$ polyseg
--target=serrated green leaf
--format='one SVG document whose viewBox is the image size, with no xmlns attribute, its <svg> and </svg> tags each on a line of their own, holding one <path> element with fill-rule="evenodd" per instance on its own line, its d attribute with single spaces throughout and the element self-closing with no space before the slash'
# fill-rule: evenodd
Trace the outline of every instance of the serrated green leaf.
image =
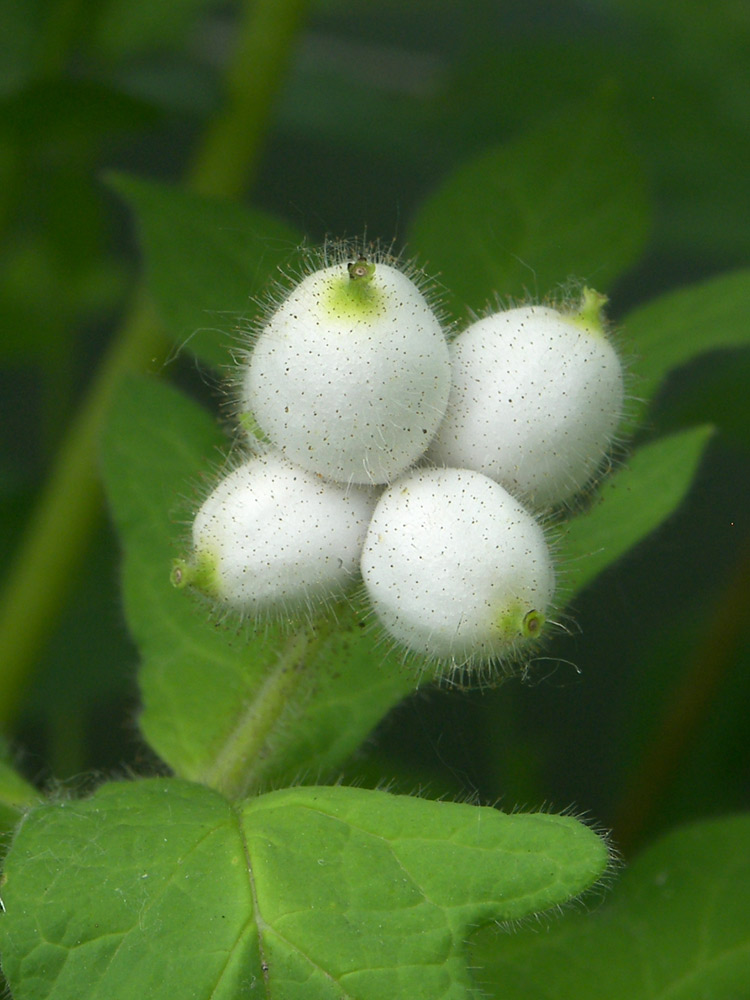
<svg viewBox="0 0 750 1000">
<path fill-rule="evenodd" d="M 261 623 L 256 631 L 218 624 L 207 606 L 174 589 L 168 579 L 173 558 L 182 554 L 189 534 L 185 526 L 197 504 L 211 465 L 218 466 L 224 441 L 212 417 L 175 390 L 155 381 L 132 379 L 116 399 L 104 441 L 104 474 L 106 487 L 125 550 L 123 581 L 126 616 L 143 658 L 139 677 L 144 705 L 140 720 L 142 731 L 153 748 L 179 775 L 238 792 L 261 785 L 284 784 L 305 774 L 318 777 L 334 770 L 355 750 L 388 710 L 418 684 L 419 676 L 377 647 L 374 636 L 352 615 L 336 632 L 293 632 Z M 275 719 L 262 739 L 255 716 L 258 712 Z M 240 766 L 231 783 L 227 771 Z M 254 745 L 253 760 L 242 760 Z"/>
<path fill-rule="evenodd" d="M 559 546 L 561 564 L 565 570 L 562 600 L 569 600 L 600 573 L 653 531 L 675 511 L 686 495 L 712 431 L 710 427 L 700 427 L 659 440 L 639 448 L 628 461 L 626 467 L 617 472 L 606 481 L 593 507 L 566 524 Z"/>
<path fill-rule="evenodd" d="M 410 249 L 417 252 L 430 271 L 439 273 L 456 316 L 465 316 L 467 308 L 480 312 L 494 296 L 544 296 L 573 275 L 603 291 L 638 258 L 644 246 L 648 225 L 648 209 L 641 168 L 625 136 L 623 123 L 615 102 L 605 96 L 538 126 L 514 141 L 498 146 L 459 168 L 419 210 L 409 236 Z"/>
<path fill-rule="evenodd" d="M 522 930 L 511 936 L 483 933 L 472 954 L 484 972 L 478 977 L 489 996 L 504 1000 L 647 1000 L 738 1000 L 747 996 L 750 973 L 750 816 L 700 822 L 668 834 L 633 863 L 607 904 L 592 913 L 572 916 L 543 933 Z"/>
<path fill-rule="evenodd" d="M 135 996 L 229 1000 L 257 991 L 274 1000 L 380 1000 L 384 997 L 459 1000 L 472 992 L 463 947 L 469 928 L 494 920 L 516 918 L 560 904 L 598 880 L 608 864 L 607 846 L 591 831 L 570 817 L 535 814 L 505 815 L 495 810 L 341 787 L 288 789 L 256 798 L 236 809 L 213 791 L 176 780 L 155 779 L 128 784 L 105 785 L 88 801 L 43 806 L 29 814 L 16 835 L 6 862 L 5 915 L 0 917 L 0 952 L 15 1000 L 130 1000 Z"/>
<path fill-rule="evenodd" d="M 665 295 L 629 314 L 624 321 L 627 350 L 636 356 L 633 365 L 636 378 L 634 389 L 642 405 L 651 397 L 666 374 L 672 369 L 707 351 L 750 345 L 750 325 L 747 320 L 748 303 L 750 299 L 750 269 L 743 269 L 711 279 Z"/>
<path fill-rule="evenodd" d="M 245 975 L 251 980 L 259 965 L 250 886 L 239 829 L 229 803 L 207 789 L 159 779 L 153 782 L 105 785 L 90 800 L 43 806 L 29 814 L 17 833 L 6 861 L 3 898 L 7 912 L 0 919 L 0 950 L 4 971 L 16 1000 L 27 998 L 112 998 L 197 996 L 235 998 Z"/>
<path fill-rule="evenodd" d="M 244 208 L 231 202 L 194 195 L 173 187 L 116 174 L 109 181 L 135 211 L 144 251 L 149 286 L 170 334 L 179 346 L 216 367 L 231 363 L 231 348 L 237 345 L 238 329 L 246 327 L 257 309 L 252 299 L 265 290 L 276 276 L 280 265 L 289 263 L 301 239 L 286 224 L 263 212 Z"/>
</svg>

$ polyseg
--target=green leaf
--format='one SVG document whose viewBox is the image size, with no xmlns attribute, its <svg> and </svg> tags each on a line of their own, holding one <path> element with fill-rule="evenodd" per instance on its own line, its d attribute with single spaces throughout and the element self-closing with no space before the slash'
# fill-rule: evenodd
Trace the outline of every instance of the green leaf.
<svg viewBox="0 0 750 1000">
<path fill-rule="evenodd" d="M 255 631 L 221 624 L 204 604 L 170 585 L 171 560 L 183 553 L 190 537 L 186 526 L 219 461 L 223 440 L 213 418 L 172 388 L 142 378 L 127 382 L 115 403 L 104 439 L 104 479 L 125 550 L 123 581 L 126 617 L 143 659 L 139 677 L 143 698 L 141 729 L 152 747 L 180 776 L 203 781 L 236 795 L 259 785 L 288 783 L 301 775 L 319 776 L 334 771 L 360 744 L 390 708 L 418 685 L 419 675 L 376 646 L 375 636 L 352 614 L 343 613 L 342 627 L 332 633 L 328 622 L 320 623 L 319 631 L 292 632 L 263 623 Z"/>
<path fill-rule="evenodd" d="M 750 423 L 746 388 L 750 382 L 750 350 L 739 349 L 714 352 L 702 357 L 699 363 L 688 365 L 680 371 L 678 377 L 668 379 L 662 386 L 649 412 L 646 426 L 650 434 L 656 429 L 659 435 L 671 433 L 683 428 L 711 422 L 725 438 L 750 449 Z"/>
<path fill-rule="evenodd" d="M 472 956 L 485 971 L 479 977 L 488 996 L 511 1000 L 629 1000 L 640 998 L 651 1000 L 734 1000 L 747 996 L 750 970 L 750 818 L 746 815 L 698 823 L 670 833 L 635 861 L 606 905 L 592 913 L 572 916 L 540 934 L 536 929 L 518 931 L 514 935 L 481 934 Z"/>
<path fill-rule="evenodd" d="M 653 395 L 658 385 L 670 370 L 707 351 L 750 345 L 750 326 L 747 321 L 748 302 L 750 298 L 750 269 L 743 269 L 667 294 L 629 314 L 623 323 L 628 352 L 636 356 L 633 366 L 636 378 L 634 388 L 643 405 Z"/>
<path fill-rule="evenodd" d="M 257 939 L 253 927 L 251 891 L 238 825 L 228 803 L 209 791 L 184 784 L 160 780 L 151 782 L 105 785 L 90 800 L 43 806 L 28 815 L 18 831 L 6 860 L 3 898 L 7 912 L 0 920 L 0 949 L 4 971 L 16 1000 L 28 998 L 111 998 L 199 996 L 231 997 L 246 974 L 249 980 L 258 969 Z"/>
<path fill-rule="evenodd" d="M 638 258 L 644 246 L 648 225 L 648 209 L 641 169 L 626 137 L 616 103 L 607 96 L 590 102 L 537 127 L 513 141 L 490 150 L 458 169 L 419 210 L 410 234 L 409 245 L 450 290 L 448 298 L 456 316 L 465 316 L 466 308 L 481 311 L 495 295 L 522 297 L 528 288 L 536 296 L 545 295 L 573 275 L 604 291 Z"/>
<path fill-rule="evenodd" d="M 215 367 L 231 363 L 231 350 L 242 338 L 239 331 L 248 327 L 257 309 L 252 299 L 268 289 L 280 266 L 290 263 L 301 239 L 286 224 L 260 211 L 246 209 L 232 203 L 187 193 L 176 188 L 121 175 L 110 177 L 110 183 L 128 202 L 136 214 L 144 250 L 149 285 L 170 333 L 179 345 Z"/>
<path fill-rule="evenodd" d="M 5 915 L 0 918 L 0 949 L 5 973 L 16 1000 L 130 1000 L 134 997 L 234 1000 L 253 991 L 278 1000 L 381 1000 L 385 997 L 455 1000 L 471 995 L 464 945 L 469 928 L 553 907 L 582 892 L 602 875 L 609 861 L 605 843 L 573 818 L 545 814 L 505 815 L 495 810 L 341 787 L 288 789 L 256 798 L 235 809 L 215 792 L 176 780 L 156 779 L 127 784 L 106 784 L 88 801 L 43 806 L 29 814 L 15 837 L 6 864 Z"/>
<path fill-rule="evenodd" d="M 565 571 L 562 600 L 569 600 L 600 573 L 653 531 L 680 505 L 687 493 L 707 443 L 713 432 L 712 427 L 701 427 L 662 439 L 639 448 L 628 461 L 626 466 L 607 479 L 594 506 L 565 525 L 559 545 L 560 563 Z"/>
</svg>

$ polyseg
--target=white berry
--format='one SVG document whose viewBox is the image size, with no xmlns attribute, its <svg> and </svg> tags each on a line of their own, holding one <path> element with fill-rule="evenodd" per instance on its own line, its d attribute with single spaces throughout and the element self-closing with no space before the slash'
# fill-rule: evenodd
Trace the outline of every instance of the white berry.
<svg viewBox="0 0 750 1000">
<path fill-rule="evenodd" d="M 241 407 L 252 413 L 268 439 L 292 461 L 313 472 L 344 483 L 383 483 L 391 481 L 423 455 L 445 412 L 450 388 L 450 362 L 447 344 L 438 319 L 412 279 L 391 265 L 360 259 L 348 266 L 343 263 L 311 273 L 293 290 L 258 335 L 243 381 Z"/>
<path fill-rule="evenodd" d="M 389 634 L 407 649 L 457 666 L 481 664 L 513 652 L 520 643 L 538 636 L 554 592 L 554 570 L 543 530 L 530 513 L 498 483 L 475 471 L 445 468 L 416 471 L 395 483 L 382 494 L 373 515 L 362 552 L 361 567 L 366 590 L 378 618 Z"/>
<path fill-rule="evenodd" d="M 376 498 L 373 489 L 340 486 L 293 466 L 275 452 L 246 461 L 222 480 L 200 507 L 192 527 L 193 553 L 189 560 L 176 562 L 171 579 L 178 586 L 193 584 L 226 607 L 253 614 L 269 611 L 288 612 L 308 608 L 321 600 L 338 596 L 348 583 L 357 578 L 359 555 Z"/>
<path fill-rule="evenodd" d="M 485 473 L 536 509 L 547 509 L 570 499 L 596 474 L 621 419 L 623 403 L 623 374 L 620 359 L 603 332 L 600 314 L 605 298 L 586 289 L 580 311 L 568 315 L 544 306 L 527 306 L 500 312 L 475 322 L 460 334 L 451 346 L 453 382 L 447 414 L 428 453 L 436 463 L 469 468 Z"/>
</svg>

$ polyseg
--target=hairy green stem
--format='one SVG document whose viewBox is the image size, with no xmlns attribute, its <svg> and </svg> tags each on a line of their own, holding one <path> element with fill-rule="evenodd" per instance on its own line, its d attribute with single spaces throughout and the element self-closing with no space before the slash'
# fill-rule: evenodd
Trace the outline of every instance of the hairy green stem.
<svg viewBox="0 0 750 1000">
<path fill-rule="evenodd" d="M 316 628 L 305 629 L 290 636 L 252 701 L 247 704 L 232 731 L 210 766 L 200 777 L 201 782 L 220 791 L 231 798 L 242 798 L 257 790 L 260 783 L 262 766 L 290 709 L 304 699 L 304 691 L 309 682 L 307 668 L 322 644 L 331 633 L 331 623 L 321 621 Z"/>
<path fill-rule="evenodd" d="M 17 553 L 0 602 L 0 727 L 5 727 L 15 715 L 29 680 L 31 665 L 51 633 L 68 596 L 71 583 L 87 549 L 101 509 L 101 493 L 96 468 L 99 439 L 116 385 L 127 371 L 146 369 L 154 358 L 159 359 L 164 348 L 164 336 L 144 290 L 139 289 L 125 323 L 115 337 L 79 411 L 71 423 Z M 228 109 L 210 129 L 187 176 L 187 185 L 204 194 L 230 197 L 238 193 L 256 166 L 273 99 L 278 88 L 288 52 L 307 3 L 302 0 L 248 0 L 243 4 L 236 50 L 227 72 Z"/>
</svg>

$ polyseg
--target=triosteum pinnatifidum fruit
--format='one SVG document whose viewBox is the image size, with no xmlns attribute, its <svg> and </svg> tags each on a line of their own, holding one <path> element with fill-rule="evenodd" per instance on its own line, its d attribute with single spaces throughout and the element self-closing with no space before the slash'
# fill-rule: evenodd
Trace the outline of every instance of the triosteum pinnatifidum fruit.
<svg viewBox="0 0 750 1000">
<path fill-rule="evenodd" d="M 596 475 L 621 420 L 624 394 L 622 365 L 604 330 L 601 314 L 606 298 L 586 288 L 579 308 L 565 313 L 546 306 L 530 305 L 496 313 L 471 324 L 451 344 L 453 383 L 446 416 L 428 453 L 436 463 L 474 469 L 489 476 L 539 511 L 570 500 Z"/>
<path fill-rule="evenodd" d="M 475 666 L 516 653 L 525 642 L 539 637 L 554 591 L 555 575 L 544 531 L 534 517 L 498 483 L 472 470 L 446 468 L 416 470 L 395 483 L 381 496 L 372 518 L 362 552 L 361 567 L 366 590 L 377 617 L 391 637 L 410 650 L 454 667 Z"/>
<path fill-rule="evenodd" d="M 241 408 L 252 413 L 264 435 L 290 460 L 325 477 L 345 483 L 387 483 L 396 477 L 423 455 L 444 414 L 450 389 L 450 363 L 447 345 L 439 320 L 411 278 L 391 264 L 360 258 L 348 264 L 344 261 L 311 273 L 298 284 L 259 332 L 242 383 Z"/>
<path fill-rule="evenodd" d="M 175 562 L 171 579 L 176 586 L 190 584 L 216 600 L 220 607 L 254 615 L 269 612 L 275 615 L 305 611 L 330 598 L 336 598 L 357 575 L 359 556 L 376 497 L 373 489 L 341 486 L 294 466 L 275 452 L 253 458 L 236 468 L 218 484 L 199 509 L 192 525 L 192 552 L 188 559 Z"/>
</svg>

